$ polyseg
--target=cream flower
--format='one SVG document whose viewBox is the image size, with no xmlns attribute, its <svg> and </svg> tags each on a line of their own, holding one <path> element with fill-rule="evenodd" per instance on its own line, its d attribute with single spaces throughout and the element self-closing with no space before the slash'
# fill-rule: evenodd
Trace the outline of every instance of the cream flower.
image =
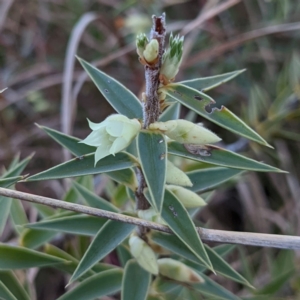
<svg viewBox="0 0 300 300">
<path fill-rule="evenodd" d="M 90 128 L 93 130 L 85 139 L 80 142 L 88 145 L 97 147 L 95 154 L 95 166 L 98 161 L 107 156 L 111 154 L 114 155 L 119 152 L 126 148 L 132 141 L 136 136 L 141 128 L 140 122 L 136 119 L 130 119 L 122 115 L 115 114 L 108 117 L 102 122 L 98 124 L 92 122 L 88 120 Z"/>
<path fill-rule="evenodd" d="M 171 139 L 176 141 L 180 143 L 195 144 L 202 145 L 219 142 L 221 139 L 215 134 L 200 124 L 195 124 L 186 120 L 178 119 L 180 120 L 174 120 L 163 122 L 158 122 L 150 124 L 149 129 L 154 130 L 159 130 L 163 132 L 167 136 Z"/>
</svg>

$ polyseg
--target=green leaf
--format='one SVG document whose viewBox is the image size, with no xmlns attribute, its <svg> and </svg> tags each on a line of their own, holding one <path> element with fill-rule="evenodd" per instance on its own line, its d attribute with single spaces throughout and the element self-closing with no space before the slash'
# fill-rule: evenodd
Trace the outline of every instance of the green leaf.
<svg viewBox="0 0 300 300">
<path fill-rule="evenodd" d="M 136 190 L 138 184 L 137 183 L 136 177 L 134 172 L 133 169 L 129 168 L 127 169 L 126 169 L 110 172 L 106 172 L 105 174 L 115 181 L 129 187 L 133 190 Z"/>
<path fill-rule="evenodd" d="M 134 157 L 129 154 L 125 152 L 121 152 L 114 155 L 116 156 L 110 155 L 102 159 L 94 167 L 94 154 L 90 154 L 73 159 L 61 164 L 47 170 L 34 175 L 27 178 L 26 181 L 32 181 L 45 180 L 65 178 L 72 177 L 95 174 L 112 171 L 124 169 L 132 167 L 136 164 Z"/>
<path fill-rule="evenodd" d="M 122 295 L 121 300 L 145 300 L 147 295 L 151 279 L 151 274 L 140 267 L 138 263 L 134 259 L 127 262 L 125 267 L 122 285 Z"/>
<path fill-rule="evenodd" d="M 163 202 L 164 194 L 164 190 L 166 179 L 166 167 L 167 159 L 166 155 L 167 151 L 167 147 L 166 142 L 164 136 L 160 133 L 143 131 L 138 134 L 137 141 L 138 155 L 140 160 L 141 166 L 150 194 L 150 202 L 153 207 L 159 212 L 161 212 Z"/>
<path fill-rule="evenodd" d="M 72 182 L 74 188 L 81 196 L 85 200 L 87 204 L 93 207 L 109 211 L 114 212 L 119 212 L 119 209 L 112 204 L 106 200 L 100 197 L 93 193 L 83 186 L 75 181 Z"/>
<path fill-rule="evenodd" d="M 199 260 L 181 240 L 176 237 L 177 236 L 156 232 L 152 233 L 152 240 L 156 243 L 169 250 L 177 254 L 182 257 L 187 259 L 197 264 L 199 264 Z M 246 279 L 237 272 L 210 247 L 206 245 L 204 245 L 208 256 L 213 266 L 215 271 L 220 274 L 237 282 L 241 283 L 250 287 L 252 286 Z M 200 263 L 203 267 L 202 261 Z"/>
<path fill-rule="evenodd" d="M 286 173 L 286 172 L 276 168 L 260 162 L 254 160 L 233 152 L 216 146 L 210 145 L 205 146 L 206 155 L 196 154 L 192 154 L 197 152 L 196 148 L 191 148 L 190 144 L 185 146 L 176 142 L 169 142 L 168 145 L 168 152 L 171 154 L 183 157 L 194 160 L 208 163 L 220 166 L 238 169 L 255 171 L 264 172 L 269 172 Z"/>
<path fill-rule="evenodd" d="M 125 244 L 120 244 L 116 249 L 118 257 L 118 258 L 122 267 L 125 267 L 126 263 L 131 259 L 132 259 L 132 256 L 128 248 L 123 245 Z"/>
<path fill-rule="evenodd" d="M 12 271 L 0 271 L 0 280 L 9 291 L 13 294 L 16 299 L 21 300 L 30 300 L 30 298 L 29 296 L 17 278 Z M 1 295 L 0 297 L 1 299 Z"/>
<path fill-rule="evenodd" d="M 13 168 L 8 170 L 5 174 L 3 174 L 2 178 L 6 178 L 19 176 L 23 171 L 29 162 L 33 155 L 33 154 L 24 159 L 13 167 Z"/>
<path fill-rule="evenodd" d="M 80 156 L 88 154 L 93 153 L 96 151 L 96 147 L 85 145 L 87 144 L 79 143 L 81 140 L 72 136 L 67 135 L 63 133 L 47 127 L 36 124 L 39 128 L 43 130 L 52 138 L 62 146 L 70 151 L 73 155 L 78 156 Z"/>
<path fill-rule="evenodd" d="M 108 270 L 92 276 L 77 285 L 76 287 L 56 300 L 93 300 L 97 298 L 115 293 L 121 289 L 123 270 Z"/>
<path fill-rule="evenodd" d="M 23 205 L 21 201 L 17 199 L 10 199 L 12 200 L 7 200 L 11 202 L 10 211 L 10 218 L 12 222 L 18 233 L 22 233 L 24 229 L 24 228 L 18 225 L 22 225 L 28 223 L 28 219 Z"/>
<path fill-rule="evenodd" d="M 193 288 L 198 291 L 202 294 L 208 297 L 208 299 L 213 299 L 234 300 L 240 300 L 240 298 L 231 293 L 231 292 L 215 282 L 208 277 L 201 273 L 199 273 L 203 278 L 205 283 L 193 284 L 192 287 Z"/>
<path fill-rule="evenodd" d="M 129 90 L 119 82 L 113 78 L 102 72 L 87 62 L 80 58 L 77 58 L 94 83 L 102 94 L 117 112 L 130 118 L 136 118 L 143 119 L 143 113 L 141 104 L 138 98 Z"/>
<path fill-rule="evenodd" d="M 222 74 L 220 75 L 213 76 L 189 80 L 178 82 L 179 84 L 184 85 L 185 85 L 194 89 L 201 90 L 199 91 L 205 92 L 218 86 L 229 81 L 245 71 L 247 69 L 242 69 L 244 70 L 240 70 Z"/>
<path fill-rule="evenodd" d="M 166 86 L 163 90 L 168 96 L 178 101 L 183 105 L 193 110 L 205 118 L 232 132 L 264 145 L 273 148 L 266 141 L 245 123 L 229 110 L 226 107 L 222 106 L 221 109 L 213 108 L 211 112 L 209 112 L 205 109 L 215 102 L 212 98 L 205 94 L 187 86 L 180 84 L 171 84 Z"/>
<path fill-rule="evenodd" d="M 74 281 L 90 269 L 94 265 L 103 258 L 125 240 L 126 237 L 131 233 L 135 226 L 135 225 L 117 222 L 115 221 L 109 220 L 98 232 L 94 239 L 87 250 L 70 280 L 70 283 Z"/>
<path fill-rule="evenodd" d="M 181 105 L 179 105 L 181 104 L 177 102 L 171 105 L 166 109 L 164 111 L 160 116 L 159 119 L 160 122 L 164 122 L 170 120 L 175 120 L 179 118 Z"/>
<path fill-rule="evenodd" d="M 108 220 L 101 218 L 83 215 L 78 215 L 74 216 L 71 216 L 53 219 L 53 220 L 42 221 L 32 224 L 28 224 L 24 227 L 33 229 L 48 230 L 62 232 L 73 234 L 92 236 L 94 236 L 105 223 Z"/>
<path fill-rule="evenodd" d="M 190 187 L 186 187 L 189 189 L 195 192 L 205 192 L 213 189 L 219 185 L 229 180 L 233 177 L 237 175 L 242 173 L 244 171 L 237 169 L 219 167 L 215 168 L 207 168 L 196 170 L 186 173 L 186 174 L 190 179 L 194 186 Z"/>
<path fill-rule="evenodd" d="M 0 179 L 0 187 L 5 188 L 6 188 L 14 184 L 23 178 L 23 176 L 17 176 L 13 177 L 10 177 L 2 179 Z"/>
<path fill-rule="evenodd" d="M 0 236 L 1 236 L 3 231 L 6 224 L 7 219 L 9 215 L 11 204 L 12 199 L 11 198 L 3 197 L 5 196 L 0 196 Z"/>
<path fill-rule="evenodd" d="M 4 270 L 21 269 L 36 267 L 48 266 L 53 265 L 59 263 L 66 262 L 66 261 L 34 250 L 30 250 L 22 247 L 18 247 L 7 245 L 0 243 L 0 269 Z"/>
<path fill-rule="evenodd" d="M 1 280 L 0 283 L 0 299 L 9 300 L 18 300 L 12 293 L 4 284 Z"/>
<path fill-rule="evenodd" d="M 39 247 L 49 241 L 53 239 L 57 234 L 57 232 L 51 231 L 42 230 L 26 229 L 27 230 L 23 231 L 20 239 L 20 244 L 24 247 L 32 249 L 35 249 Z"/>
<path fill-rule="evenodd" d="M 199 263 L 204 264 L 208 269 L 213 270 L 213 267 L 211 263 L 197 231 L 194 224 L 185 208 L 177 198 L 170 191 L 166 189 L 165 194 L 162 213 L 162 217 L 172 230 L 174 233 L 187 247 L 197 258 Z"/>
</svg>

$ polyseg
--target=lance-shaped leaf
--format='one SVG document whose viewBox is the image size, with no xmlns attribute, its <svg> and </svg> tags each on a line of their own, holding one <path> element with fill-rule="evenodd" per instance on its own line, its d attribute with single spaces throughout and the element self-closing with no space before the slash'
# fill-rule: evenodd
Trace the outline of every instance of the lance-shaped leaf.
<svg viewBox="0 0 300 300">
<path fill-rule="evenodd" d="M 198 262 L 204 264 L 208 269 L 213 270 L 213 266 L 212 265 L 197 231 L 193 222 L 184 206 L 180 202 L 173 193 L 166 189 L 164 201 L 163 205 L 162 216 L 166 223 L 167 223 L 174 233 L 187 247 L 197 258 Z"/>
<path fill-rule="evenodd" d="M 123 271 L 118 269 L 119 270 L 108 270 L 92 276 L 77 285 L 76 287 L 56 300 L 92 300 L 97 299 L 103 296 L 110 295 L 115 293 L 121 289 Z"/>
<path fill-rule="evenodd" d="M 229 110 L 223 106 L 219 109 L 214 107 L 209 113 L 207 110 L 211 104 L 214 104 L 215 102 L 212 98 L 205 94 L 197 90 L 181 84 L 170 84 L 163 88 L 163 91 L 170 97 L 178 101 L 183 105 L 193 110 L 200 115 L 209 120 L 230 131 L 254 141 L 264 145 L 273 148 L 265 140 L 245 123 Z"/>
<path fill-rule="evenodd" d="M 11 300 L 18 300 L 12 293 L 4 284 L 1 280 L 0 283 L 0 299 Z"/>
<path fill-rule="evenodd" d="M 244 171 L 237 169 L 219 167 L 215 167 L 217 168 L 207 168 L 196 170 L 186 173 L 186 174 L 189 178 L 193 184 L 193 186 L 191 187 L 185 187 L 195 192 L 204 192 L 208 191 L 225 182 L 229 180 L 235 176 L 242 173 Z"/>
<path fill-rule="evenodd" d="M 15 177 L 11 177 L 0 179 L 0 187 L 6 188 L 14 184 L 23 178 L 23 176 L 13 176 Z"/>
<path fill-rule="evenodd" d="M 20 162 L 14 165 L 6 172 L 5 172 L 1 178 L 5 179 L 6 178 L 12 177 L 19 176 L 25 168 L 29 162 L 33 155 L 34 154 L 31 154 Z"/>
<path fill-rule="evenodd" d="M 83 215 L 77 215 L 75 216 L 70 216 L 66 217 L 58 218 L 51 220 L 41 221 L 36 223 L 24 225 L 27 228 L 55 231 L 81 235 L 94 236 L 105 223 L 108 220 L 101 218 Z"/>
<path fill-rule="evenodd" d="M 138 154 L 140 161 L 141 166 L 150 194 L 150 202 L 153 207 L 159 212 L 161 212 L 163 202 L 165 182 L 166 182 L 166 174 L 167 152 L 167 147 L 166 142 L 164 137 L 161 133 L 155 132 L 151 132 L 143 131 L 138 134 L 137 141 Z"/>
<path fill-rule="evenodd" d="M 192 288 L 198 291 L 202 294 L 208 297 L 208 299 L 213 299 L 234 300 L 241 300 L 240 298 L 236 296 L 228 290 L 223 287 L 212 280 L 207 276 L 201 273 L 200 275 L 204 278 L 204 283 L 198 284 L 194 284 L 193 283 Z"/>
<path fill-rule="evenodd" d="M 138 98 L 129 90 L 119 82 L 113 78 L 102 72 L 93 66 L 82 59 L 78 58 L 79 61 L 92 80 L 105 98 L 112 106 L 117 112 L 130 118 L 138 118 L 142 119 L 143 115 L 142 108 L 141 104 Z"/>
<path fill-rule="evenodd" d="M 244 70 L 240 70 L 222 74 L 220 75 L 213 76 L 189 80 L 178 82 L 180 84 L 185 85 L 194 89 L 199 90 L 202 92 L 205 92 L 218 86 L 229 81 L 245 71 L 247 69 L 242 69 Z"/>
<path fill-rule="evenodd" d="M 0 269 L 4 270 L 21 269 L 36 267 L 48 266 L 53 265 L 59 263 L 68 262 L 56 257 L 52 256 L 36 251 L 27 249 L 22 247 L 18 247 L 6 245 L 0 243 Z"/>
<path fill-rule="evenodd" d="M 20 245 L 27 248 L 34 249 L 35 249 L 48 242 L 54 238 L 57 234 L 57 232 L 53 231 L 39 230 L 29 229 L 25 229 L 22 233 L 20 239 Z"/>
<path fill-rule="evenodd" d="M 75 158 L 47 170 L 31 176 L 26 179 L 28 181 L 33 181 L 55 179 L 73 177 L 96 174 L 118 170 L 129 168 L 135 166 L 136 164 L 135 158 L 129 154 L 125 152 L 121 152 L 114 155 L 116 156 L 110 155 L 102 159 L 94 166 L 94 154 L 90 154 Z"/>
<path fill-rule="evenodd" d="M 177 237 L 173 235 L 165 234 L 157 232 L 154 232 L 151 237 L 154 242 L 171 251 L 199 265 L 199 260 L 181 240 Z M 209 258 L 216 272 L 222 274 L 222 275 L 235 281 L 241 283 L 250 287 L 252 286 L 246 279 L 237 272 L 224 260 L 211 248 L 205 244 L 205 248 Z"/>
<path fill-rule="evenodd" d="M 119 212 L 119 209 L 112 204 L 106 200 L 98 196 L 94 193 L 89 190 L 82 185 L 78 183 L 75 181 L 72 182 L 72 183 L 75 189 L 83 198 L 87 204 L 93 207 L 109 211 L 115 212 Z"/>
<path fill-rule="evenodd" d="M 0 280 L 9 291 L 13 294 L 16 299 L 21 300 L 30 300 L 30 298 L 29 296 L 15 275 L 12 271 L 0 271 Z M 1 299 L 1 295 L 0 297 Z"/>
<path fill-rule="evenodd" d="M 131 233 L 135 226 L 130 224 L 126 224 L 110 220 L 98 231 L 98 232 L 94 239 L 85 253 L 83 257 L 70 280 L 70 283 L 77 279 L 86 272 L 109 253 L 116 248 L 119 244 L 123 242 L 127 236 Z"/>
<path fill-rule="evenodd" d="M 7 219 L 10 211 L 11 203 L 12 199 L 9 198 L 9 199 L 3 196 L 0 196 L 0 237 L 2 233 L 6 224 Z"/>
<path fill-rule="evenodd" d="M 85 154 L 93 153 L 96 151 L 96 147 L 91 146 L 81 143 L 79 143 L 81 140 L 72 136 L 70 136 L 56 130 L 43 126 L 36 124 L 39 128 L 43 130 L 52 138 L 62 146 L 70 151 L 73 155 L 78 156 L 87 155 Z"/>
<path fill-rule="evenodd" d="M 206 145 L 202 147 L 197 146 L 193 145 L 180 144 L 176 142 L 169 142 L 168 145 L 168 153 L 179 156 L 198 161 L 204 162 L 215 165 L 232 168 L 238 169 L 255 171 L 264 172 L 270 172 L 287 173 L 279 169 L 260 162 L 254 160 L 233 152 L 213 145 Z"/>
<path fill-rule="evenodd" d="M 129 260 L 125 267 L 123 278 L 122 287 L 121 300 L 145 300 L 147 295 L 151 279 L 151 274 L 143 269 L 135 260 Z"/>
<path fill-rule="evenodd" d="M 159 119 L 160 122 L 164 122 L 170 120 L 174 120 L 179 119 L 181 104 L 177 102 L 171 105 L 166 109 L 164 111 L 160 116 Z"/>
<path fill-rule="evenodd" d="M 135 191 L 137 187 L 137 182 L 135 174 L 133 170 L 134 169 L 129 168 L 127 169 L 126 169 L 110 172 L 106 172 L 105 174 L 111 178 L 119 183 L 124 184 L 124 185 L 129 187 L 133 190 Z"/>
</svg>

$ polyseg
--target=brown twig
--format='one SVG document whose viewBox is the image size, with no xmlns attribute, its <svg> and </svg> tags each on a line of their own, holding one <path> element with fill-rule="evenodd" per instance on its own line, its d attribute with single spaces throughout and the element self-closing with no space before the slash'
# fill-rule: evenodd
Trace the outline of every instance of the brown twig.
<svg viewBox="0 0 300 300">
<path fill-rule="evenodd" d="M 101 217 L 125 223 L 133 224 L 142 227 L 172 234 L 173 233 L 169 227 L 163 225 L 137 218 L 125 215 L 103 210 L 82 205 L 66 202 L 60 200 L 26 193 L 4 188 L 0 188 L 0 196 L 8 197 L 6 201 L 10 201 L 8 198 L 13 198 L 49 206 L 56 208 L 64 209 L 97 217 Z M 243 232 L 237 232 L 218 230 L 208 229 L 197 227 L 197 230 L 201 239 L 205 241 L 210 241 L 224 243 L 228 243 L 255 246 L 300 250 L 300 237 L 296 236 L 266 234 Z"/>
</svg>

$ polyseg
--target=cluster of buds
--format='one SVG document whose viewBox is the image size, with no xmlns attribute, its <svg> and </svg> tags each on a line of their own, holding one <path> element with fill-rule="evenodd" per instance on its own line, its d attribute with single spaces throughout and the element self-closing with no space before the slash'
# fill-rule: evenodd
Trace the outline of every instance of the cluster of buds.
<svg viewBox="0 0 300 300">
<path fill-rule="evenodd" d="M 158 275 L 159 273 L 164 276 L 174 280 L 186 283 L 203 283 L 204 281 L 202 277 L 197 273 L 183 263 L 170 258 L 156 259 L 156 255 L 150 246 L 142 239 L 135 234 L 132 234 L 129 240 L 130 251 L 132 255 L 136 260 L 141 267 L 150 273 L 154 275 Z"/>
<path fill-rule="evenodd" d="M 183 49 L 183 45 L 184 37 L 179 37 L 179 35 L 173 37 L 173 34 L 171 34 L 169 40 L 169 47 L 164 54 L 162 60 L 162 64 L 160 72 L 160 80 L 163 85 L 166 85 L 172 81 L 173 81 L 179 70 L 180 65 L 182 60 Z"/>
<path fill-rule="evenodd" d="M 88 120 L 90 128 L 93 130 L 85 139 L 80 142 L 88 145 L 97 147 L 95 154 L 95 166 L 99 160 L 109 155 L 115 155 L 115 153 L 119 152 L 125 149 L 129 145 L 139 132 L 141 128 L 141 123 L 136 119 L 130 119 L 123 115 L 115 114 L 108 117 L 102 122 L 97 124 L 92 122 Z"/>
<path fill-rule="evenodd" d="M 157 63 L 158 59 L 159 45 L 157 39 L 152 39 L 149 43 L 149 41 L 145 34 L 140 34 L 137 36 L 136 43 L 137 53 L 139 57 L 140 62 L 144 65 L 153 65 Z"/>
</svg>

